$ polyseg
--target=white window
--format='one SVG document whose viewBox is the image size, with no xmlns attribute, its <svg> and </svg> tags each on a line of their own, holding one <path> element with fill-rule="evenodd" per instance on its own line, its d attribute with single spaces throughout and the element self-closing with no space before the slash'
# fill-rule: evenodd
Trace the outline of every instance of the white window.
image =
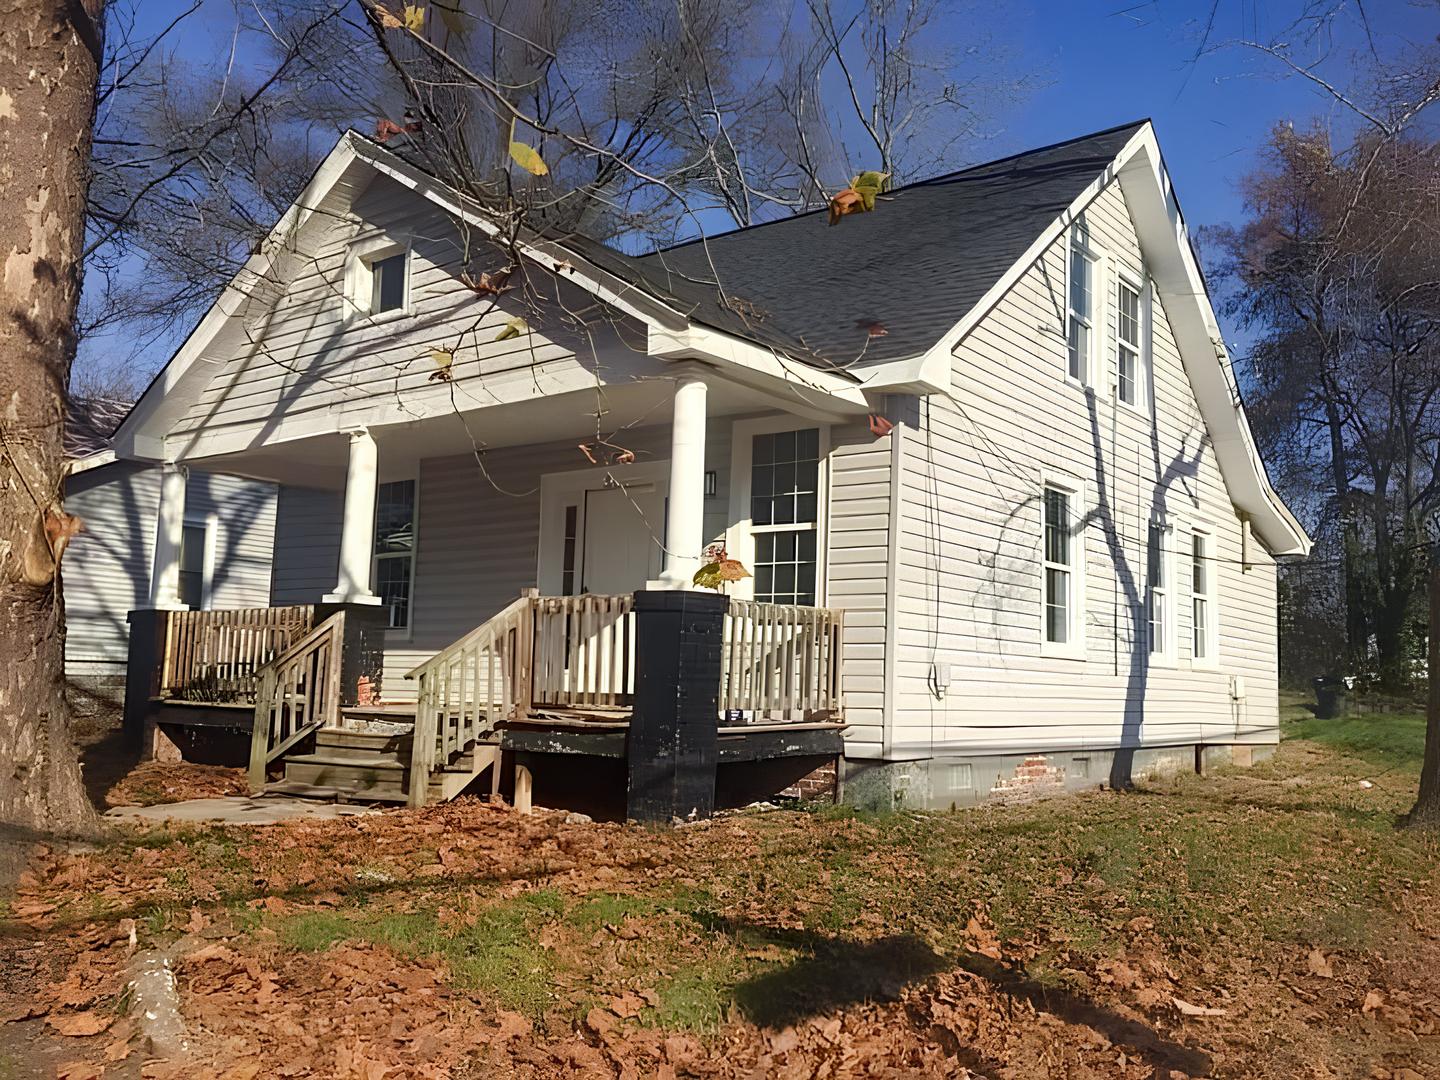
<svg viewBox="0 0 1440 1080">
<path fill-rule="evenodd" d="M 1091 243 L 1088 227 L 1082 216 L 1071 229 L 1068 259 L 1068 306 L 1067 321 L 1068 377 L 1078 383 L 1089 383 L 1091 375 L 1091 359 L 1094 351 L 1095 325 L 1095 282 L 1098 260 Z"/>
<path fill-rule="evenodd" d="M 1141 286 L 1132 279 L 1123 276 L 1117 279 L 1116 290 L 1116 393 L 1122 403 L 1137 407 L 1141 406 L 1145 379 L 1143 366 L 1147 355 L 1144 339 L 1147 329 L 1143 307 Z"/>
<path fill-rule="evenodd" d="M 1191 560 L 1192 626 L 1192 657 L 1197 664 L 1214 665 L 1217 659 L 1217 635 L 1215 593 L 1215 563 L 1211 534 L 1197 529 L 1192 534 Z"/>
<path fill-rule="evenodd" d="M 370 313 L 375 314 L 404 308 L 406 301 L 408 255 L 403 251 L 386 257 L 373 260 L 369 263 L 371 279 L 371 294 Z"/>
<path fill-rule="evenodd" d="M 1148 647 L 1152 660 L 1168 660 L 1174 656 L 1174 645 L 1173 564 L 1169 528 L 1162 522 L 1152 522 L 1149 527 L 1147 559 L 1146 612 Z"/>
<path fill-rule="evenodd" d="M 412 479 L 378 484 L 375 537 L 375 590 L 388 614 L 389 629 L 404 630 L 410 628 L 415 545 L 415 502 L 416 482 Z"/>
<path fill-rule="evenodd" d="M 201 610 L 207 605 L 209 587 L 207 568 L 209 561 L 209 541 L 210 529 L 208 523 L 186 521 L 183 525 L 179 564 L 178 598 L 191 610 Z"/>
<path fill-rule="evenodd" d="M 408 241 L 384 234 L 373 234 L 352 242 L 348 249 L 345 270 L 347 309 L 350 317 L 393 319 L 403 317 L 410 308 L 410 251 Z"/>
<path fill-rule="evenodd" d="M 818 428 L 755 434 L 752 438 L 750 477 L 750 517 L 754 548 L 754 600 L 782 604 L 815 605 L 817 592 L 818 550 L 820 432 Z"/>
<path fill-rule="evenodd" d="M 1079 488 L 1050 483 L 1043 487 L 1042 509 L 1043 651 L 1050 654 L 1084 657 L 1084 590 L 1083 583 L 1084 543 L 1083 519 Z"/>
</svg>

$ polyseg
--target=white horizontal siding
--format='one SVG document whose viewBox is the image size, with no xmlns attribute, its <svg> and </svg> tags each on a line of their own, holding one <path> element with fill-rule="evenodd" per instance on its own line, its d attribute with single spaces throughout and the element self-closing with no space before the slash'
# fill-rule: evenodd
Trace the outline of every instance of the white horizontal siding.
<svg viewBox="0 0 1440 1080">
<path fill-rule="evenodd" d="M 68 547 L 61 570 L 67 629 L 66 646 L 67 668 L 73 673 L 122 673 L 128 651 L 128 612 L 147 605 L 160 491 L 159 470 L 131 462 L 119 462 L 75 475 L 67 481 L 66 509 L 81 518 L 85 527 Z M 214 560 L 209 607 L 265 606 L 269 595 L 275 508 L 275 486 L 267 483 L 192 469 L 186 484 L 186 520 L 209 522 L 213 527 Z"/>
<path fill-rule="evenodd" d="M 239 433 L 264 432 L 268 439 L 282 426 L 332 428 L 335 413 L 394 408 L 394 420 L 412 420 L 532 398 L 663 372 L 664 364 L 646 356 L 645 329 L 618 314 L 608 323 L 578 336 L 570 312 L 588 308 L 594 301 L 535 266 L 524 284 L 499 298 L 479 296 L 459 280 L 469 258 L 495 263 L 467 268 L 496 270 L 505 257 L 487 244 L 476 250 L 476 238 L 460 235 L 446 216 L 402 186 L 382 176 L 357 196 L 349 214 L 315 214 L 293 241 L 298 250 L 286 258 L 286 286 L 271 312 L 248 327 L 246 340 L 223 339 L 210 350 L 217 374 L 171 431 L 183 445 L 191 438 L 218 439 Z M 345 294 L 345 265 L 351 242 L 374 234 L 411 242 L 409 312 L 371 317 L 359 313 Z M 452 351 L 451 382 L 434 381 L 436 347 Z M 530 332 L 496 341 L 506 322 L 519 315 L 527 320 Z"/>
<path fill-rule="evenodd" d="M 1105 304 L 1094 395 L 1065 382 L 1065 242 L 1055 244 L 956 350 L 953 399 L 931 398 L 921 404 L 920 431 L 906 440 L 899 584 L 894 744 L 897 753 L 1161 744 L 1253 732 L 1273 735 L 1277 722 L 1274 562 L 1255 544 L 1253 571 L 1240 571 L 1240 523 L 1231 504 L 1160 302 L 1153 304 L 1153 391 L 1158 421 L 1152 438 L 1150 419 L 1113 400 L 1114 275 L 1117 264 L 1140 269 L 1138 244 L 1118 184 L 1111 184 L 1087 213 L 1095 243 L 1107 256 L 1099 288 Z M 1087 486 L 1085 661 L 1042 656 L 1039 494 L 1046 473 L 1082 479 Z M 1148 522 L 1157 506 L 1166 512 L 1173 531 L 1177 656 L 1170 667 L 1150 666 L 1142 626 Z M 1218 556 L 1219 670 L 1196 667 L 1190 661 L 1189 527 L 1211 525 Z M 932 663 L 949 663 L 952 681 L 942 698 L 931 691 Z M 1229 676 L 1243 675 L 1248 697 L 1236 704 L 1229 699 Z"/>
<path fill-rule="evenodd" d="M 338 559 L 343 501 L 342 492 L 286 485 L 280 488 L 278 496 L 270 603 L 274 606 L 316 603 L 337 585 Z"/>
</svg>

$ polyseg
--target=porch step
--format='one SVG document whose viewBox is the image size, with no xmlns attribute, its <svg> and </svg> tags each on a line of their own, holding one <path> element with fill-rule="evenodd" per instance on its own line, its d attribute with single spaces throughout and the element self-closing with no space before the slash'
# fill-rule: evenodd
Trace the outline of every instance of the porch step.
<svg viewBox="0 0 1440 1080">
<path fill-rule="evenodd" d="M 346 719 L 354 720 L 375 721 L 401 723 L 413 723 L 416 715 L 416 706 L 412 703 L 404 704 L 365 706 L 342 706 L 340 712 Z"/>
<path fill-rule="evenodd" d="M 392 758 L 408 763 L 413 745 L 413 733 L 389 734 L 330 728 L 321 728 L 315 735 L 316 753 L 333 758 L 345 758 L 361 761 L 367 761 L 375 757 Z"/>
<path fill-rule="evenodd" d="M 410 741 L 394 749 L 380 749 L 372 745 L 377 740 L 360 732 L 317 731 L 317 753 L 288 755 L 284 761 L 284 781 L 266 790 L 319 798 L 347 798 L 359 801 L 406 801 L 410 779 Z M 479 744 L 468 749 L 437 770 L 430 776 L 428 801 L 434 803 L 452 798 L 495 760 L 499 750 L 492 744 Z"/>
</svg>

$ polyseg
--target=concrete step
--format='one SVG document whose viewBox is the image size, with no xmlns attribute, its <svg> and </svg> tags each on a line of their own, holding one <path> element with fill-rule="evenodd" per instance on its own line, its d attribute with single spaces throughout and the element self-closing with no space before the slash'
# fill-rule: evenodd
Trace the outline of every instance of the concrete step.
<svg viewBox="0 0 1440 1080">
<path fill-rule="evenodd" d="M 341 713 L 344 717 L 352 719 L 402 723 L 413 723 L 417 711 L 413 704 L 403 705 L 353 706 L 341 707 Z"/>
</svg>

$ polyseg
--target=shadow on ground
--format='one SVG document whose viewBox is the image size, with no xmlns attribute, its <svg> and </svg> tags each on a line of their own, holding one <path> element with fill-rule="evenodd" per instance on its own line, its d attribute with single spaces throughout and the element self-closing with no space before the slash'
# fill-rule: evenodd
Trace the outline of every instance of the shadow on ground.
<svg viewBox="0 0 1440 1080">
<path fill-rule="evenodd" d="M 1178 1070 L 1186 1075 L 1207 1076 L 1213 1066 L 1209 1054 L 1171 1040 L 1147 1024 L 1077 994 L 1036 981 L 990 957 L 969 951 L 948 957 L 936 952 L 914 935 L 896 935 L 872 941 L 859 942 L 803 930 L 785 930 L 730 920 L 705 920 L 710 929 L 727 931 L 746 941 L 780 945 L 804 954 L 788 966 L 756 976 L 734 987 L 734 1003 L 750 1022 L 775 1031 L 858 1003 L 896 1001 L 905 990 L 946 971 L 966 971 L 991 990 L 1069 1023 L 1091 1028 L 1158 1070 Z M 931 1031 L 947 1050 L 971 1068 L 994 1070 L 995 1062 L 983 1062 L 952 1033 Z"/>
</svg>

